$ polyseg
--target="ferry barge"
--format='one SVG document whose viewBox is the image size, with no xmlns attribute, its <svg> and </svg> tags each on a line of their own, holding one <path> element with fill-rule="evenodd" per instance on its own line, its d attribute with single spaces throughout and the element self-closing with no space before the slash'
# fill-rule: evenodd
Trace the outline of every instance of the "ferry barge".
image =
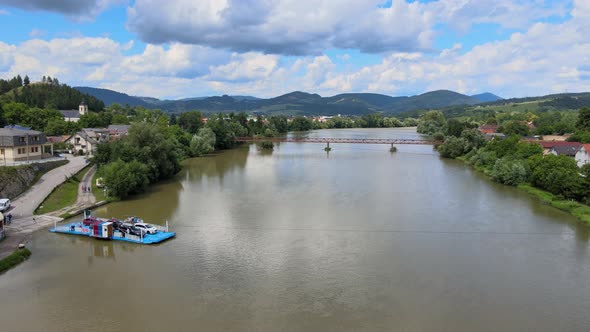
<svg viewBox="0 0 590 332">
<path fill-rule="evenodd" d="M 84 218 L 81 222 L 77 222 L 61 225 L 56 224 L 49 231 L 55 233 L 59 233 L 84 236 L 107 240 L 111 240 L 122 241 L 141 244 L 153 244 L 162 242 L 175 236 L 176 232 L 169 232 L 168 223 L 166 220 L 166 226 L 153 225 L 144 223 L 142 219 L 135 217 L 129 217 L 123 220 L 113 218 L 108 219 L 92 217 L 89 211 L 84 211 Z"/>
</svg>

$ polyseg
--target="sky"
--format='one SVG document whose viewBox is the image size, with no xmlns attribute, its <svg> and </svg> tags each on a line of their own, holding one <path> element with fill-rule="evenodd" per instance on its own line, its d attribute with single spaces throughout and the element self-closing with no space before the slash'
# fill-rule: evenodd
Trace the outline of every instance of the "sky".
<svg viewBox="0 0 590 332">
<path fill-rule="evenodd" d="M 413 95 L 444 88 L 466 94 L 491 92 L 506 98 L 544 95 L 552 93 L 590 91 L 590 0 L 451 0 L 429 1 L 392 0 L 49 0 L 0 0 L 0 78 L 9 78 L 21 73 L 38 82 L 43 75 L 55 77 L 72 86 L 88 86 L 110 89 L 133 95 L 171 99 L 225 94 L 271 97 L 294 91 L 303 91 L 328 96 L 349 92 L 371 92 L 394 96 Z"/>
</svg>

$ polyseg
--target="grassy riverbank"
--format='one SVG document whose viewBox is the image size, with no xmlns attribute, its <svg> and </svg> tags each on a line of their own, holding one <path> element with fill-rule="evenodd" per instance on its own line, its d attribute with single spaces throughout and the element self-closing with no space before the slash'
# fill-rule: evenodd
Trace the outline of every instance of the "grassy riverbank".
<svg viewBox="0 0 590 332">
<path fill-rule="evenodd" d="M 564 199 L 547 191 L 534 187 L 531 184 L 525 183 L 517 186 L 518 189 L 523 191 L 538 198 L 545 203 L 561 210 L 569 213 L 577 218 L 586 224 L 590 225 L 590 206 L 571 200 Z M 478 172 L 482 173 L 488 177 L 491 182 L 492 180 L 489 170 L 484 167 L 471 165 L 469 163 L 466 157 L 462 156 L 455 159 L 469 165 Z"/>
<path fill-rule="evenodd" d="M 1 260 L 0 261 L 0 274 L 6 271 L 27 260 L 32 254 L 30 250 L 26 248 L 18 249 L 12 254 Z"/>
<path fill-rule="evenodd" d="M 68 206 L 76 204 L 80 183 L 85 174 L 91 169 L 88 165 L 85 168 L 54 189 L 35 211 L 35 214 L 43 214 L 59 210 Z"/>
<path fill-rule="evenodd" d="M 544 202 L 548 204 L 561 210 L 566 211 L 585 223 L 590 225 L 590 206 L 571 200 L 566 200 L 559 197 L 548 192 L 534 187 L 529 184 L 521 184 L 517 188 L 537 197 Z"/>
</svg>

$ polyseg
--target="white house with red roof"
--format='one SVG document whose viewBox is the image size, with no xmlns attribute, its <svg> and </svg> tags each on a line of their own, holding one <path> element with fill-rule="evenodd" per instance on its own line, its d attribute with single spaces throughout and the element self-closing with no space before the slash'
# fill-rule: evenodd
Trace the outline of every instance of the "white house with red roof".
<svg viewBox="0 0 590 332">
<path fill-rule="evenodd" d="M 590 163 L 590 144 L 583 144 L 581 148 L 579 149 L 575 155 L 575 159 L 577 163 L 578 167 L 582 167 L 583 165 L 588 164 Z"/>
</svg>

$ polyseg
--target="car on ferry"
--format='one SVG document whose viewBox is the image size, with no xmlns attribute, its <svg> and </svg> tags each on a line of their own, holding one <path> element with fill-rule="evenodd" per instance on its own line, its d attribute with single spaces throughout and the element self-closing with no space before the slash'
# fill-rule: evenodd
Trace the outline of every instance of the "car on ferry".
<svg viewBox="0 0 590 332">
<path fill-rule="evenodd" d="M 144 223 L 136 223 L 132 225 L 139 229 L 140 229 L 146 233 L 149 234 L 156 234 L 158 231 L 158 229 L 154 226 L 150 224 Z"/>
</svg>

